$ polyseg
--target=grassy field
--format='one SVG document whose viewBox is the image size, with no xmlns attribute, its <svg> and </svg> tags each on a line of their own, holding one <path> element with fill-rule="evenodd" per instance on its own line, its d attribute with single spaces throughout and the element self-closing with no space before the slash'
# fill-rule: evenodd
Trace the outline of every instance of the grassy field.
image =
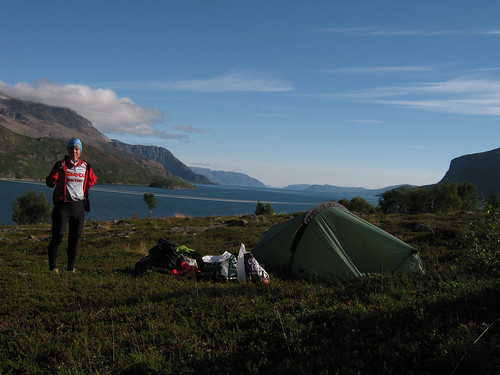
<svg viewBox="0 0 500 375">
<path fill-rule="evenodd" d="M 163 237 L 206 254 L 216 255 L 226 251 L 237 253 L 242 242 L 250 251 L 265 230 L 291 216 L 131 219 L 114 222 L 87 222 L 81 242 L 76 274 L 65 273 L 66 251 L 62 245 L 59 260 L 60 274 L 48 272 L 46 249 L 50 234 L 49 225 L 0 226 L 0 374 L 268 374 L 500 374 L 500 321 L 499 220 L 495 214 L 475 213 L 444 216 L 430 215 L 413 216 L 372 214 L 363 217 L 418 249 L 427 273 L 397 276 L 381 275 L 345 283 L 330 281 L 292 279 L 268 269 L 272 283 L 243 284 L 204 282 L 187 277 L 152 273 L 141 276 L 134 275 L 134 264 Z M 241 219 L 248 221 L 246 226 L 233 225 Z"/>
</svg>

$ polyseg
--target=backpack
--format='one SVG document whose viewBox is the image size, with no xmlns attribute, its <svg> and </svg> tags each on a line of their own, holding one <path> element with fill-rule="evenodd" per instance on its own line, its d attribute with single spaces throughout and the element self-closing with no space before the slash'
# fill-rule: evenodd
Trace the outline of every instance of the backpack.
<svg viewBox="0 0 500 375">
<path fill-rule="evenodd" d="M 158 239 L 158 244 L 149 250 L 149 254 L 138 261 L 135 265 L 135 273 L 138 274 L 153 270 L 163 273 L 170 273 L 178 266 L 178 255 L 176 251 L 177 246 L 171 241 L 164 238 Z"/>
</svg>

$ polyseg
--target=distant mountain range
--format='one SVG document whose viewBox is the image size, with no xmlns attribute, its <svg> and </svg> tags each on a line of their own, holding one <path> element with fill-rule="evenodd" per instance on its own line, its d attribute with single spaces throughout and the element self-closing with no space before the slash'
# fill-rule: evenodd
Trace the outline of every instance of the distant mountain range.
<svg viewBox="0 0 500 375">
<path fill-rule="evenodd" d="M 368 189 L 360 187 L 349 187 L 330 185 L 318 185 L 299 184 L 295 185 L 291 185 L 284 187 L 284 189 L 293 190 L 314 192 L 329 193 L 339 195 L 344 194 L 347 196 L 357 195 L 362 196 L 371 195 L 376 196 L 382 194 L 386 191 L 405 186 L 411 186 L 409 185 L 398 185 L 375 189 Z"/>
<path fill-rule="evenodd" d="M 91 122 L 69 109 L 21 100 L 0 93 L 0 178 L 23 179 L 43 179 L 54 162 L 63 157 L 67 138 L 76 137 L 82 139 L 84 146 L 84 157 L 89 154 L 93 166 L 100 178 L 100 183 L 143 184 L 179 188 L 194 187 L 190 184 L 213 184 L 252 187 L 266 187 L 263 183 L 243 173 L 210 170 L 205 168 L 189 167 L 176 158 L 169 150 L 158 146 L 130 145 L 116 140 L 111 140 L 94 128 Z M 477 186 L 479 194 L 485 197 L 495 194 L 500 191 L 500 149 L 462 156 L 452 160 L 449 169 L 441 181 L 470 182 Z M 385 187 L 381 189 L 371 189 L 325 185 L 296 184 L 284 188 L 288 189 L 351 195 L 377 195 L 402 185 Z"/>
<path fill-rule="evenodd" d="M 245 174 L 237 172 L 232 172 L 211 170 L 206 168 L 194 167 L 190 167 L 193 172 L 202 175 L 206 177 L 211 181 L 216 184 L 223 185 L 238 186 L 251 187 L 267 187 L 262 182 Z"/>
</svg>

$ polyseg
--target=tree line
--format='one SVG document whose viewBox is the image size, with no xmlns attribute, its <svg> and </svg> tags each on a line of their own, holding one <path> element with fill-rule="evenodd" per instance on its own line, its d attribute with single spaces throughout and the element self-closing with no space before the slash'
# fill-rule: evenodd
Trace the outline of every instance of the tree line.
<svg viewBox="0 0 500 375">
<path fill-rule="evenodd" d="M 339 202 L 351 211 L 361 213 L 367 213 L 379 210 L 383 213 L 390 214 L 394 213 L 411 214 L 421 214 L 425 213 L 444 214 L 471 211 L 482 209 L 489 210 L 496 210 L 500 209 L 500 199 L 498 193 L 480 200 L 476 185 L 468 182 L 464 182 L 460 183 L 448 181 L 444 181 L 436 185 L 416 187 L 401 187 L 384 192 L 379 199 L 377 208 L 361 197 L 356 197 L 350 200 L 342 199 Z"/>
<path fill-rule="evenodd" d="M 449 181 L 445 181 L 441 183 L 427 187 L 402 187 L 384 192 L 379 201 L 380 210 L 384 213 L 400 213 L 411 214 L 432 213 L 441 214 L 477 210 L 479 207 L 479 199 L 476 185 L 468 182 L 457 183 Z"/>
</svg>

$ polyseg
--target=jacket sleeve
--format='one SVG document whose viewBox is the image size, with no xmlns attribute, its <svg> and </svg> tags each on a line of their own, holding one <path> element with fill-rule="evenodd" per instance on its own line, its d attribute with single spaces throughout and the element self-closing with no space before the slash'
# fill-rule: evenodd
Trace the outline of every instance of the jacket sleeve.
<svg viewBox="0 0 500 375">
<path fill-rule="evenodd" d="M 88 186 L 89 188 L 96 184 L 97 180 L 97 176 L 95 175 L 94 171 L 90 166 L 88 177 Z"/>
<path fill-rule="evenodd" d="M 63 168 L 62 161 L 58 161 L 53 167 L 49 174 L 46 178 L 46 185 L 49 187 L 54 187 L 56 184 L 61 175 L 64 171 Z"/>
</svg>

